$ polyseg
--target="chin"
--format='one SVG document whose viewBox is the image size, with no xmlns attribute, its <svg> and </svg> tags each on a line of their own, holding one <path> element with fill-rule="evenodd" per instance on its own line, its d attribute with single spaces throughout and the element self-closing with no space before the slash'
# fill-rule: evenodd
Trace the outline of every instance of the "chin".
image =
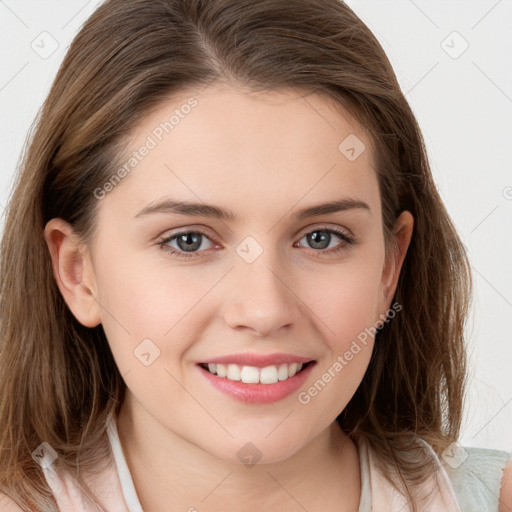
<svg viewBox="0 0 512 512">
<path fill-rule="evenodd" d="M 231 439 L 229 442 L 229 447 L 225 446 L 223 451 L 221 446 L 217 445 L 214 450 L 210 451 L 213 455 L 230 463 L 245 465 L 249 467 L 256 465 L 261 465 L 278 463 L 287 460 L 300 450 L 305 444 L 300 442 L 293 443 L 289 438 L 283 440 L 283 437 L 277 436 L 273 439 L 265 439 L 265 436 L 254 436 L 252 437 L 247 437 L 245 441 L 238 439 Z"/>
</svg>

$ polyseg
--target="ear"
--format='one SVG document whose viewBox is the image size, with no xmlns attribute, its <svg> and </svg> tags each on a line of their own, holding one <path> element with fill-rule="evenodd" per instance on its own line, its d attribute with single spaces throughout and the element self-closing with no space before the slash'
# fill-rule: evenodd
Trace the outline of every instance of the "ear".
<svg viewBox="0 0 512 512">
<path fill-rule="evenodd" d="M 397 219 L 393 228 L 393 237 L 390 248 L 386 252 L 385 262 L 382 275 L 381 284 L 381 298 L 379 306 L 380 312 L 384 314 L 391 306 L 391 302 L 395 293 L 402 265 L 412 237 L 414 223 L 414 219 L 411 213 L 407 211 L 403 211 Z"/>
<path fill-rule="evenodd" d="M 81 243 L 70 224 L 61 219 L 56 218 L 49 221 L 45 227 L 44 236 L 51 255 L 53 271 L 59 289 L 66 303 L 78 321 L 86 327 L 95 327 L 101 323 L 99 302 L 95 299 L 96 293 L 96 282 L 91 259 L 86 247 Z"/>
</svg>

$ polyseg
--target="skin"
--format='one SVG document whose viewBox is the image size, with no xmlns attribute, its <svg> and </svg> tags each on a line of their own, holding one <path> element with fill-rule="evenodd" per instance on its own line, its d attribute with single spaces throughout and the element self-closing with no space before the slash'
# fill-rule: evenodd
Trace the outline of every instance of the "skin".
<svg viewBox="0 0 512 512">
<path fill-rule="evenodd" d="M 127 142 L 127 156 L 142 145 L 151 131 L 193 95 L 199 103 L 137 166 L 133 172 L 99 202 L 96 232 L 88 244 L 82 243 L 64 220 L 52 219 L 44 229 L 60 291 L 79 322 L 90 327 L 102 324 L 128 390 L 117 422 L 121 442 L 143 509 L 155 512 L 174 510 L 218 511 L 227 509 L 262 510 L 357 510 L 360 497 L 359 461 L 356 447 L 334 421 L 356 391 L 371 357 L 373 338 L 307 405 L 300 404 L 295 393 L 275 403 L 258 405 L 239 402 L 213 388 L 199 372 L 195 363 L 226 354 L 286 352 L 314 359 L 317 363 L 302 390 L 307 390 L 346 351 L 361 332 L 377 324 L 390 306 L 413 229 L 412 214 L 403 211 L 394 228 L 397 244 L 386 254 L 382 225 L 381 203 L 370 136 L 334 101 L 318 94 L 300 95 L 291 89 L 256 94 L 230 85 L 216 84 L 201 92 L 194 90 L 172 97 L 139 124 Z M 234 211 L 237 221 L 169 213 L 156 213 L 134 218 L 141 209 L 166 197 L 212 204 Z M 199 230 L 205 233 L 200 250 L 187 259 L 167 253 L 158 242 L 180 231 Z M 369 206 L 298 220 L 292 214 L 302 208 L 347 197 L 363 201 Z M 325 228 L 337 228 L 354 237 L 357 243 L 349 246 L 333 234 L 326 250 L 312 247 L 306 235 Z M 149 337 L 161 353 L 149 367 L 142 364 L 133 354 L 138 344 Z M 253 263 L 246 262 L 235 250 L 248 235 L 254 238 L 264 251 Z M 349 134 L 355 134 L 367 148 L 352 162 L 337 147 Z M 246 468 L 236 453 L 250 441 L 263 455 L 256 465 Z M 333 247 L 342 247 L 338 253 L 326 253 Z M 170 246 L 180 250 L 176 240 Z"/>
</svg>

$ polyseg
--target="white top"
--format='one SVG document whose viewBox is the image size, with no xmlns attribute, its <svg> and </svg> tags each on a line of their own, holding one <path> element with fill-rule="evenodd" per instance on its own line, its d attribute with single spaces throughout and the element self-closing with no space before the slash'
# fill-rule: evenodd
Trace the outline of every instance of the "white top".
<svg viewBox="0 0 512 512">
<path fill-rule="evenodd" d="M 479 448 L 470 448 L 454 447 L 458 450 L 457 457 L 453 457 L 453 452 L 446 457 L 450 464 L 443 460 L 439 460 L 430 446 L 425 443 L 438 465 L 438 470 L 420 488 L 415 490 L 416 496 L 425 495 L 425 500 L 420 506 L 420 511 L 451 512 L 498 512 L 498 500 L 504 467 L 512 454 L 502 451 Z M 64 474 L 53 465 L 43 469 L 46 479 L 56 498 L 60 512 L 97 512 L 99 503 L 107 512 L 143 512 L 133 482 L 121 445 L 116 424 L 116 419 L 113 414 L 107 422 L 107 432 L 113 456 L 107 465 L 96 475 L 89 477 L 82 475 L 91 492 L 79 486 L 71 476 Z M 358 446 L 361 475 L 361 497 L 358 512 L 386 512 L 395 511 L 408 512 L 410 509 L 405 499 L 385 478 L 376 464 L 377 458 L 366 442 L 361 442 Z"/>
</svg>

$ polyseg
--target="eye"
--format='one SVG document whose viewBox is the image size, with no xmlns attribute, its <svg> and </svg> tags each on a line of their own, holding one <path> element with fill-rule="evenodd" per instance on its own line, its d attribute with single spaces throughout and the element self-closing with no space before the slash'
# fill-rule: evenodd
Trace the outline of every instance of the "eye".
<svg viewBox="0 0 512 512">
<path fill-rule="evenodd" d="M 178 257 L 200 257 L 206 250 L 218 245 L 214 244 L 207 234 L 201 231 L 195 230 L 189 230 L 175 233 L 158 242 L 162 249 Z M 299 243 L 304 239 L 314 251 L 316 257 L 325 254 L 334 254 L 356 243 L 355 238 L 339 229 L 322 227 L 306 233 L 293 247 L 305 247 Z M 331 245 L 332 242 L 336 242 L 336 238 L 342 241 L 337 244 Z"/>
<path fill-rule="evenodd" d="M 344 249 L 348 246 L 355 244 L 355 239 L 347 233 L 344 232 L 338 229 L 321 227 L 323 228 L 318 228 L 305 234 L 298 243 L 298 246 L 304 246 L 299 243 L 305 239 L 307 244 L 317 252 L 333 254 Z M 331 245 L 332 242 L 336 242 L 336 238 L 340 239 L 342 243 Z"/>
<path fill-rule="evenodd" d="M 212 247 L 205 247 L 204 243 L 207 239 L 213 247 L 213 243 L 209 237 L 204 233 L 200 231 L 184 231 L 172 235 L 157 243 L 162 247 L 162 249 L 180 257 L 188 257 L 193 256 L 201 249 L 203 251 Z M 171 245 L 175 242 L 175 246 Z"/>
</svg>

